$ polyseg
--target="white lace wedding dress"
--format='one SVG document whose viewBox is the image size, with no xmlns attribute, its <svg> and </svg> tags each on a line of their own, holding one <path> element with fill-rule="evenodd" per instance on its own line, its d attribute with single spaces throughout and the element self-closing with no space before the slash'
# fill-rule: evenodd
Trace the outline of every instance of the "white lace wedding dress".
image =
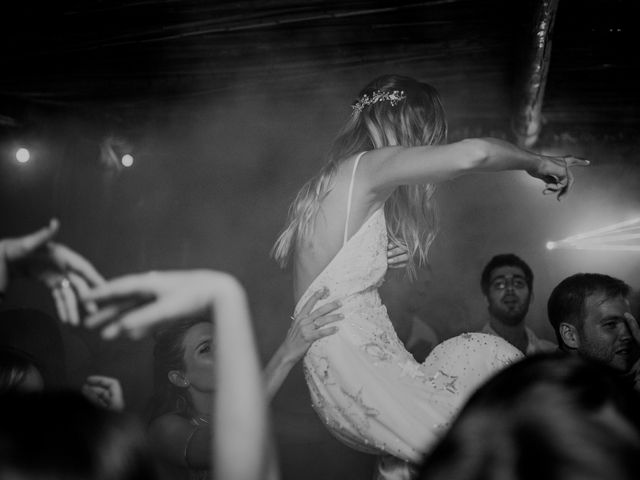
<svg viewBox="0 0 640 480">
<path fill-rule="evenodd" d="M 377 290 L 383 280 L 387 266 L 386 250 L 387 236 L 384 209 L 380 209 L 371 215 L 351 238 L 345 241 L 340 251 L 310 285 L 297 303 L 296 313 L 314 292 L 326 285 L 331 294 L 316 305 L 340 299 L 342 303 L 340 310 L 344 315 L 336 334 L 320 339 L 312 345 L 304 359 L 304 370 L 314 408 L 327 427 L 337 438 L 353 448 L 373 454 L 387 453 L 407 461 L 416 462 L 451 419 L 470 393 L 491 374 L 522 356 L 516 348 L 499 337 L 478 333 L 463 334 L 439 344 L 422 364 L 416 362 L 397 337 Z M 347 210 L 348 225 L 352 189 L 359 156 L 354 164 Z"/>
</svg>

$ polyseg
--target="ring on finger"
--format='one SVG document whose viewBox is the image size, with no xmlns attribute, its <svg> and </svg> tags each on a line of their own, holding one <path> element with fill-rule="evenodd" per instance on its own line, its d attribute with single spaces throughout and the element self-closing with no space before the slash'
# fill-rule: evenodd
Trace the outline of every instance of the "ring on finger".
<svg viewBox="0 0 640 480">
<path fill-rule="evenodd" d="M 71 288 L 71 282 L 66 276 L 59 279 L 59 280 L 54 286 L 55 289 L 66 289 Z"/>
</svg>

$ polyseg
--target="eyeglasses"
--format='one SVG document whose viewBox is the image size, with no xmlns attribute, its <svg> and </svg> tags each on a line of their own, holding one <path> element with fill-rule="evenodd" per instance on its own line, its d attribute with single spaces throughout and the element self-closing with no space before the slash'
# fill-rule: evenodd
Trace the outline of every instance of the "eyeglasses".
<svg viewBox="0 0 640 480">
<path fill-rule="evenodd" d="M 505 290 L 509 286 L 515 289 L 523 289 L 527 287 L 527 282 L 523 278 L 517 277 L 511 278 L 499 278 L 492 282 L 489 286 L 493 289 L 500 290 Z"/>
</svg>

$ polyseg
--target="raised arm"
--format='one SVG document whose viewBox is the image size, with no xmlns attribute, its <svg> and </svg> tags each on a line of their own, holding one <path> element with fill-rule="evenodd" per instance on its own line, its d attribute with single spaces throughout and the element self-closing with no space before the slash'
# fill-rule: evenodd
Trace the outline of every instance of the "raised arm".
<svg viewBox="0 0 640 480">
<path fill-rule="evenodd" d="M 90 288 L 101 284 L 105 281 L 90 262 L 76 252 L 61 244 L 52 242 L 60 227 L 59 221 L 53 219 L 49 225 L 30 234 L 19 237 L 0 239 L 0 301 L 1 301 L 11 278 L 15 276 L 21 276 L 40 281 L 50 289 L 57 309 L 58 315 L 62 321 L 77 325 L 80 317 L 80 312 L 78 308 L 78 296 Z M 90 312 L 94 306 L 88 302 L 87 307 Z"/>
<path fill-rule="evenodd" d="M 260 367 L 251 327 L 249 309 L 244 289 L 235 281 L 227 282 L 226 288 L 219 294 L 214 307 L 215 319 L 226 318 L 231 320 L 224 322 L 216 320 L 217 336 L 217 370 L 218 388 L 214 413 L 214 453 L 215 478 L 238 479 L 266 478 L 273 473 L 275 458 L 268 455 L 271 450 L 266 400 L 264 393 Z M 239 457 L 238 452 L 244 452 Z"/>
<path fill-rule="evenodd" d="M 110 338 L 123 334 L 137 339 L 157 324 L 209 312 L 213 316 L 217 339 L 215 353 L 216 375 L 217 383 L 214 413 L 214 477 L 232 480 L 256 480 L 264 478 L 275 478 L 275 458 L 269 455 L 269 430 L 266 404 L 259 363 L 251 326 L 249 309 L 244 289 L 232 276 L 220 272 L 206 271 L 187 271 L 183 272 L 158 272 L 122 277 L 86 293 L 83 300 L 97 302 L 101 309 L 85 320 L 87 326 L 102 329 L 103 336 Z"/>
<path fill-rule="evenodd" d="M 445 145 L 414 147 L 387 147 L 371 151 L 366 154 L 367 161 L 363 163 L 372 190 L 384 194 L 400 185 L 408 184 L 437 183 L 455 178 L 464 174 L 482 172 L 495 172 L 509 170 L 522 170 L 546 183 L 545 193 L 557 193 L 559 197 L 566 194 L 573 181 L 569 167 L 588 165 L 589 161 L 570 156 L 557 157 L 547 156 L 524 150 L 508 142 L 490 138 L 483 139 L 469 139 Z"/>
</svg>

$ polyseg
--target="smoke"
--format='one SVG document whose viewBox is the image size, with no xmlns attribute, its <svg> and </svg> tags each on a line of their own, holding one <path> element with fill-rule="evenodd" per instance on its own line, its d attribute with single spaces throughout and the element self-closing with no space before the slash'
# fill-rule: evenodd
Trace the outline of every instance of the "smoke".
<svg viewBox="0 0 640 480">
<path fill-rule="evenodd" d="M 430 281 L 425 289 L 420 310 L 425 321 L 431 324 L 445 337 L 467 330 L 476 330 L 487 320 L 486 305 L 480 289 L 480 273 L 491 256 L 502 253 L 516 253 L 530 265 L 534 273 L 534 298 L 527 321 L 541 335 L 549 339 L 554 339 L 546 317 L 546 301 L 550 292 L 563 278 L 578 272 L 599 272 L 621 278 L 636 288 L 640 285 L 640 255 L 632 252 L 596 252 L 584 250 L 546 250 L 546 242 L 637 216 L 640 212 L 640 200 L 637 195 L 640 176 L 638 170 L 621 163 L 606 164 L 604 159 L 594 159 L 594 166 L 574 170 L 576 182 L 571 193 L 559 203 L 553 196 L 542 196 L 543 184 L 521 172 L 475 175 L 462 178 L 440 187 L 439 195 L 442 221 L 441 231 L 431 253 Z"/>
</svg>

